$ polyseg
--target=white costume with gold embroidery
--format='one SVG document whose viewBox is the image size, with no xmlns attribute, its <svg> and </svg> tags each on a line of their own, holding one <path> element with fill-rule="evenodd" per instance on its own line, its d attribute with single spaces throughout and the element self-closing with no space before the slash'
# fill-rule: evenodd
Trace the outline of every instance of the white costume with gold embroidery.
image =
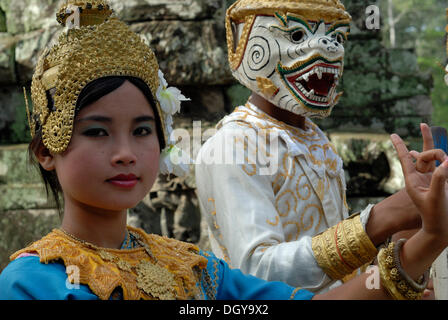
<svg viewBox="0 0 448 320">
<path fill-rule="evenodd" d="M 212 249 L 215 254 L 229 262 L 231 266 L 264 279 L 285 282 L 292 286 L 306 288 L 313 291 L 318 291 L 329 286 L 332 281 L 322 270 L 316 262 L 311 245 L 311 238 L 348 217 L 348 209 L 345 197 L 345 182 L 342 161 L 322 131 L 307 118 L 305 130 L 292 127 L 269 116 L 253 105 L 248 104 L 238 108 L 218 124 L 218 132 L 204 144 L 198 156 L 196 168 L 196 177 L 201 210 L 208 223 Z M 230 144 L 236 154 L 244 141 L 255 142 L 240 135 L 249 129 L 259 132 L 264 130 L 277 137 L 278 147 L 278 170 L 274 170 L 272 174 L 261 174 L 259 163 L 251 164 L 248 157 L 250 153 L 259 152 L 258 148 L 243 147 L 246 162 L 240 164 L 230 163 L 225 164 L 210 160 L 211 155 L 219 154 L 218 150 L 228 150 Z M 370 206 L 361 214 L 361 220 L 365 226 L 370 210 Z"/>
</svg>

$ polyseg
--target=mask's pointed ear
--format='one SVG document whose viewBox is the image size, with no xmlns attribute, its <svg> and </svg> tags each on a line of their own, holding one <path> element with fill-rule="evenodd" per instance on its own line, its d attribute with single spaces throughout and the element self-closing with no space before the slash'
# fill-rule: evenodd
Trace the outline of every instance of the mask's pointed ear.
<svg viewBox="0 0 448 320">
<path fill-rule="evenodd" d="M 44 169 L 47 171 L 51 171 L 55 170 L 55 161 L 54 157 L 50 152 L 43 144 L 44 143 L 40 143 L 35 153 L 35 155 L 38 161 L 42 167 Z"/>
<path fill-rule="evenodd" d="M 326 25 L 324 21 L 322 20 L 321 20 L 318 25 L 316 34 L 326 34 Z"/>
</svg>

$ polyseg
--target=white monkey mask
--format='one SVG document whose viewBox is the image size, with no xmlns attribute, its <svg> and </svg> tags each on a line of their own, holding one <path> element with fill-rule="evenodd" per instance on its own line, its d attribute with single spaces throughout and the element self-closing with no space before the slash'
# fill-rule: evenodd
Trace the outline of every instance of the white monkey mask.
<svg viewBox="0 0 448 320">
<path fill-rule="evenodd" d="M 242 84 L 278 107 L 302 116 L 323 118 L 329 115 L 342 94 L 337 92 L 337 87 L 343 73 L 344 63 L 344 45 L 350 30 L 350 17 L 338 0 L 325 2 L 325 8 L 320 4 L 323 0 L 307 1 L 292 0 L 286 1 L 269 1 L 239 0 L 227 12 L 227 33 L 229 48 L 229 59 L 234 77 Z"/>
</svg>

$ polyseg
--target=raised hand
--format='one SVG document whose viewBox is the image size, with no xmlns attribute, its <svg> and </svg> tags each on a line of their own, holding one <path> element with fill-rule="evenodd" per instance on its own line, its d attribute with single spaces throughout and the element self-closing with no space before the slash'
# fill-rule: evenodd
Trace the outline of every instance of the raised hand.
<svg viewBox="0 0 448 320">
<path fill-rule="evenodd" d="M 427 131 L 424 135 L 424 145 L 426 135 L 426 145 L 422 153 L 410 153 L 401 138 L 394 133 L 391 138 L 401 163 L 406 185 L 406 190 L 416 206 L 420 211 L 422 219 L 422 230 L 428 234 L 441 237 L 441 241 L 448 242 L 448 196 L 445 188 L 448 175 L 448 158 L 442 150 L 436 149 L 429 150 L 433 147 L 432 136 L 429 142 L 430 129 L 428 135 Z M 435 160 L 437 160 L 442 164 L 437 168 L 435 168 Z M 418 161 L 414 164 L 413 157 Z"/>
</svg>

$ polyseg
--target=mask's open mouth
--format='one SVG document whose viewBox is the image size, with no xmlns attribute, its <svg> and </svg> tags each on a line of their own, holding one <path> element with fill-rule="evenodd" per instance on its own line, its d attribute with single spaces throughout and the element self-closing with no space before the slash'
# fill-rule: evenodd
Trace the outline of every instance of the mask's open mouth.
<svg viewBox="0 0 448 320">
<path fill-rule="evenodd" d="M 325 110 L 333 106 L 338 95 L 336 90 L 342 71 L 342 64 L 340 61 L 336 62 L 323 61 L 322 59 L 316 59 L 300 67 L 289 70 L 279 65 L 279 71 L 288 87 L 294 94 L 298 98 L 307 106 L 313 109 Z"/>
</svg>

